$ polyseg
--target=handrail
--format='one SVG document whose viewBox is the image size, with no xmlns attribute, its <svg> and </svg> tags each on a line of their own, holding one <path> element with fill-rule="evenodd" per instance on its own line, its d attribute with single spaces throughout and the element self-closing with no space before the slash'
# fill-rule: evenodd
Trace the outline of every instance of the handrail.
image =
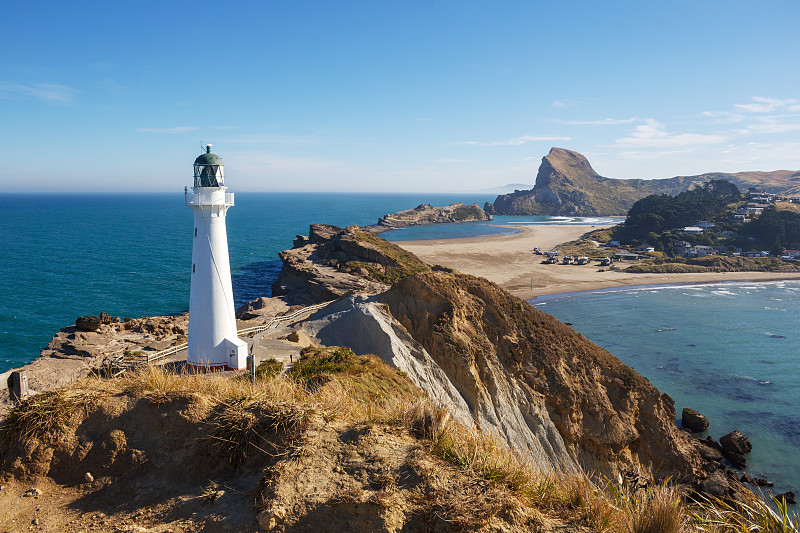
<svg viewBox="0 0 800 533">
<path fill-rule="evenodd" d="M 305 307 L 290 314 L 271 318 L 269 321 L 262 325 L 242 329 L 237 331 L 237 335 L 244 335 L 258 333 L 265 331 L 277 323 L 291 320 L 299 316 L 323 308 L 334 301 L 329 301 Z M 185 342 L 151 354 L 128 354 L 130 358 L 134 360 L 133 364 L 150 364 L 187 348 L 189 343 Z M 113 359 L 112 364 L 117 364 L 121 365 L 125 360 L 125 353 L 117 356 Z"/>
</svg>

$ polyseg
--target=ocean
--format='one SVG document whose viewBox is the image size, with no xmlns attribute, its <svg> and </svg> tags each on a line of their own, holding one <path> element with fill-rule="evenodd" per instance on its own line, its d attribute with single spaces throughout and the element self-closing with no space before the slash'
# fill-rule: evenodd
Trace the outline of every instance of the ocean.
<svg viewBox="0 0 800 533">
<path fill-rule="evenodd" d="M 531 301 L 537 308 L 571 324 L 575 330 L 608 350 L 675 399 L 678 419 L 683 407 L 691 407 L 706 415 L 710 422 L 707 434 L 716 439 L 735 429 L 742 431 L 752 442 L 753 450 L 748 458 L 747 473 L 774 481 L 776 493 L 800 488 L 800 359 L 796 348 L 800 326 L 800 282 L 781 281 L 756 283 L 730 283 L 626 288 L 577 294 L 564 297 L 544 297 Z"/>
<path fill-rule="evenodd" d="M 800 283 L 771 283 L 710 285 L 616 290 L 536 300 L 536 306 L 566 322 L 593 341 L 608 349 L 676 399 L 676 408 L 693 407 L 710 417 L 710 434 L 716 438 L 733 429 L 740 429 L 754 441 L 748 472 L 774 479 L 779 490 L 800 489 L 800 385 L 797 379 L 800 363 L 793 348 L 800 320 Z M 0 227 L 0 261 L 5 291 L 0 303 L 0 373 L 33 360 L 60 328 L 74 323 L 77 316 L 106 312 L 119 317 L 173 314 L 188 310 L 192 220 L 191 211 L 183 205 L 183 190 L 172 194 L 11 194 L 0 199 L 7 223 Z M 291 247 L 295 234 L 307 234 L 310 223 L 327 223 L 341 226 L 374 224 L 380 216 L 426 203 L 436 205 L 493 201 L 494 195 L 462 194 L 350 194 L 236 193 L 236 203 L 226 218 L 236 306 L 269 293 L 280 268 L 277 252 Z M 618 218 L 531 217 L 496 217 L 493 223 L 479 222 L 406 228 L 382 234 L 391 241 L 481 236 L 512 231 L 495 225 L 511 222 L 519 224 L 605 224 L 619 222 Z"/>
</svg>

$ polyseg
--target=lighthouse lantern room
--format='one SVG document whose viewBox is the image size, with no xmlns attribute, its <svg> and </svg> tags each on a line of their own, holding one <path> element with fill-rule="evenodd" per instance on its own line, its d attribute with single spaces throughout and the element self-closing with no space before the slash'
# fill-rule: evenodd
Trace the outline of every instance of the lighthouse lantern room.
<svg viewBox="0 0 800 533">
<path fill-rule="evenodd" d="M 185 188 L 185 204 L 192 209 L 194 221 L 188 335 L 187 363 L 192 366 L 242 369 L 246 367 L 247 344 L 238 338 L 232 289 L 226 227 L 226 214 L 228 209 L 234 205 L 234 195 L 224 185 L 224 165 L 220 157 L 212 153 L 210 143 L 194 163 L 194 184 L 191 195 Z"/>
</svg>

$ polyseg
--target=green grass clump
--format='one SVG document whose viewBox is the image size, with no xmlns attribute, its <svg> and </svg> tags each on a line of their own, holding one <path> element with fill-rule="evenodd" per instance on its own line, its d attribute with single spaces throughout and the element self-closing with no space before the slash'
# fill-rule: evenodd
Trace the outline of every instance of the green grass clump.
<svg viewBox="0 0 800 533">
<path fill-rule="evenodd" d="M 270 358 L 261 362 L 256 368 L 255 372 L 256 376 L 256 379 L 268 379 L 280 374 L 283 370 L 283 364 L 274 358 Z"/>
<path fill-rule="evenodd" d="M 335 348 L 327 348 L 307 347 L 302 350 L 300 354 L 300 360 L 296 362 L 290 370 L 289 375 L 295 379 L 307 381 L 323 375 L 335 374 L 345 372 L 355 364 L 356 356 L 352 350 L 348 348 L 339 347 Z"/>
</svg>

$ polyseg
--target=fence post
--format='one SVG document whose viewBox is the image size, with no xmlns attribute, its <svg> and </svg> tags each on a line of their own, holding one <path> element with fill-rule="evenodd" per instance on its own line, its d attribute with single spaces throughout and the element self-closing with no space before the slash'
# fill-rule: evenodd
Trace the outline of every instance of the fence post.
<svg viewBox="0 0 800 533">
<path fill-rule="evenodd" d="M 8 380 L 8 385 L 9 385 L 11 400 L 18 402 L 27 398 L 29 393 L 28 388 L 28 382 L 27 371 L 13 371 Z"/>
</svg>

